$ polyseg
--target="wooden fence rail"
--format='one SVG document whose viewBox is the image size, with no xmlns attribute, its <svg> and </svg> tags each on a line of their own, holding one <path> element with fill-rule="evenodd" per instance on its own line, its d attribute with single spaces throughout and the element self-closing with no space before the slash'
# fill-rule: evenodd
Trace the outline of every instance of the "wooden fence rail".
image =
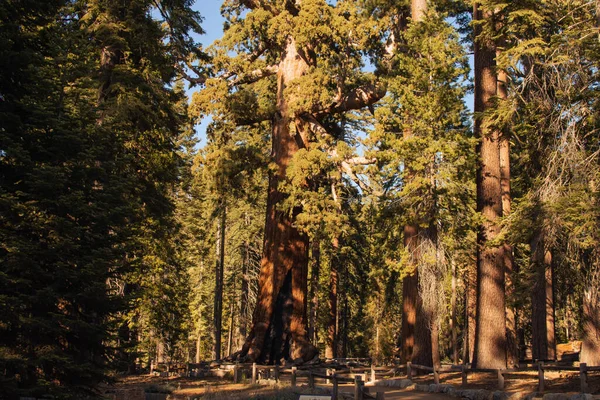
<svg viewBox="0 0 600 400">
<path fill-rule="evenodd" d="M 544 392 L 545 388 L 545 371 L 579 371 L 580 375 L 580 389 L 581 393 L 589 393 L 588 376 L 588 372 L 600 371 L 600 366 L 596 367 L 588 367 L 585 363 L 581 363 L 579 367 L 546 365 L 541 361 L 531 367 L 515 369 L 484 369 L 470 368 L 469 365 L 450 366 L 450 368 L 431 367 L 415 364 L 407 363 L 406 368 L 407 378 L 412 379 L 414 369 L 433 373 L 434 377 L 434 383 L 439 385 L 439 379 L 440 373 L 450 373 L 460 371 L 461 377 L 462 385 L 466 386 L 468 382 L 468 373 L 482 372 L 485 373 L 496 373 L 497 379 L 497 388 L 504 391 L 505 385 L 505 375 L 509 373 L 516 373 L 528 371 L 538 371 L 538 392 Z"/>
</svg>

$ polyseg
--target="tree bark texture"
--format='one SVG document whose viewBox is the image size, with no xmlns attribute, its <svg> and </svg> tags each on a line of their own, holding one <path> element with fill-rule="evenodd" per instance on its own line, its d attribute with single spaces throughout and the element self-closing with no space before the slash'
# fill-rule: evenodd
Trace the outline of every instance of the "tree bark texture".
<svg viewBox="0 0 600 400">
<path fill-rule="evenodd" d="M 597 269 L 588 281 L 588 285 L 585 289 L 583 295 L 583 336 L 581 353 L 580 358 L 580 362 L 585 363 L 589 366 L 600 366 L 600 270 Z"/>
<path fill-rule="evenodd" d="M 326 358 L 337 358 L 338 351 L 338 331 L 337 327 L 338 315 L 337 299 L 338 293 L 338 266 L 339 238 L 334 238 L 332 242 L 332 254 L 330 258 L 329 302 L 329 316 L 327 326 Z"/>
<path fill-rule="evenodd" d="M 259 276 L 259 283 L 257 303 L 253 316 L 252 329 L 239 355 L 244 360 L 273 364 L 286 360 L 297 362 L 308 361 L 317 355 L 317 349 L 309 343 L 307 336 L 306 300 L 308 267 L 308 237 L 297 229 L 293 224 L 296 215 L 301 211 L 297 207 L 291 213 L 277 209 L 285 196 L 279 189 L 279 182 L 285 179 L 287 168 L 294 154 L 301 148 L 305 148 L 307 141 L 304 132 L 290 133 L 290 124 L 296 124 L 297 129 L 301 126 L 288 109 L 288 101 L 284 95 L 284 90 L 293 80 L 302 76 L 308 70 L 308 65 L 298 52 L 294 40 L 290 37 L 279 65 L 277 77 L 278 84 L 277 95 L 277 114 L 273 121 L 272 142 L 272 158 L 278 169 L 270 176 L 269 185 L 263 254 Z"/>
<path fill-rule="evenodd" d="M 495 68 L 495 45 L 486 41 L 479 40 L 479 27 L 475 33 L 475 75 L 475 113 L 480 113 L 475 120 L 475 135 L 479 138 L 478 151 L 480 157 L 477 173 L 477 207 L 484 219 L 478 235 L 477 312 L 474 364 L 477 368 L 506 368 L 505 287 L 505 276 L 501 251 L 496 247 L 489 246 L 489 242 L 499 234 L 499 219 L 502 215 L 502 205 L 500 175 L 499 134 L 497 130 L 486 125 L 486 116 L 481 114 L 492 107 L 492 98 L 497 94 L 497 80 Z M 480 20 L 485 17 L 474 3 L 474 18 Z"/>
<path fill-rule="evenodd" d="M 475 260 L 467 266 L 465 285 L 466 283 L 466 303 L 465 301 L 466 307 L 466 340 L 465 351 L 466 353 L 463 362 L 468 363 L 472 363 L 473 361 L 475 349 L 476 323 L 477 305 L 477 264 Z"/>
<path fill-rule="evenodd" d="M 554 360 L 556 355 L 553 285 L 552 272 L 552 257 L 551 252 L 547 245 L 543 229 L 539 229 L 533 237 L 531 244 L 532 263 L 534 274 L 534 280 L 532 295 L 532 355 L 534 359 L 541 360 Z"/>
<path fill-rule="evenodd" d="M 221 210 L 219 225 L 219 234 L 217 244 L 217 259 L 215 267 L 215 290 L 213 316 L 213 335 L 214 339 L 213 346 L 213 359 L 217 360 L 221 359 L 222 318 L 223 294 L 224 255 L 225 247 L 226 212 L 226 205 L 225 200 L 222 200 L 221 205 L 222 209 Z"/>
<path fill-rule="evenodd" d="M 507 301 L 506 316 L 507 363 L 509 368 L 513 368 L 518 367 L 519 361 L 519 357 L 517 333 L 517 311 L 513 305 L 515 293 L 515 282 L 516 272 L 514 262 L 513 247 L 505 242 L 501 249 L 502 255 L 502 259 L 505 271 L 505 290 Z M 510 133 L 505 129 L 500 138 L 500 175 L 502 199 L 502 215 L 505 217 L 510 214 L 512 201 L 511 192 L 510 141 Z M 497 70 L 497 96 L 501 101 L 508 99 L 508 91 L 507 86 L 508 74 L 503 70 Z"/>
<path fill-rule="evenodd" d="M 417 266 L 415 265 L 414 272 L 410 275 L 405 277 L 403 281 L 403 308 L 402 329 L 401 333 L 402 341 L 402 354 L 403 362 L 410 361 L 417 364 L 429 366 L 433 366 L 431 332 L 431 316 L 428 316 L 423 306 L 423 302 L 418 290 L 419 275 Z M 418 260 L 419 256 L 419 240 L 417 227 L 407 225 L 404 228 L 404 241 L 405 247 L 410 254 L 412 259 Z"/>
<path fill-rule="evenodd" d="M 317 317 L 319 301 L 318 295 L 319 291 L 319 280 L 320 258 L 320 241 L 316 240 L 312 244 L 312 263 L 310 288 L 311 302 L 309 328 L 309 338 L 315 345 L 318 341 Z"/>
</svg>

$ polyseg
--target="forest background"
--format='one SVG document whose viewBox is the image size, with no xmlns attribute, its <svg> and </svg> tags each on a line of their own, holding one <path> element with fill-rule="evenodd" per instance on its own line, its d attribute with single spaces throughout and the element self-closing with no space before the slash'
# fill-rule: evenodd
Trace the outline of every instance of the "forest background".
<svg viewBox="0 0 600 400">
<path fill-rule="evenodd" d="M 320 357 L 370 357 L 380 364 L 398 358 L 422 364 L 470 362 L 485 369 L 517 365 L 519 358 L 556 359 L 556 343 L 582 340 L 581 362 L 600 365 L 600 230 L 598 225 L 600 2 L 585 0 L 538 1 L 384 0 L 226 0 L 221 20 L 190 0 L 8 0 L 0 4 L 0 258 L 0 389 L 10 396 L 55 396 L 80 398 L 116 372 L 135 372 L 158 362 L 194 362 L 226 358 L 273 363 L 305 362 Z M 203 28 L 223 22 L 224 30 L 214 41 L 205 39 Z M 465 102 L 474 93 L 473 114 Z"/>
</svg>

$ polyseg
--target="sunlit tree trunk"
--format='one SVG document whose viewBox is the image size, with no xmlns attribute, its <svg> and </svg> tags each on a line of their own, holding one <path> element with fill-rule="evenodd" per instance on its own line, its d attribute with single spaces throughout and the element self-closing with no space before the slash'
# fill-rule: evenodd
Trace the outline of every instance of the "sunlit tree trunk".
<svg viewBox="0 0 600 400">
<path fill-rule="evenodd" d="M 226 205 L 225 200 L 222 200 L 220 207 L 222 207 L 220 216 L 218 241 L 217 248 L 218 252 L 215 270 L 215 293 L 214 300 L 213 323 L 213 334 L 214 338 L 213 345 L 213 359 L 217 360 L 221 359 L 221 346 L 222 328 L 223 284 L 224 262 L 225 240 L 226 218 Z"/>
<path fill-rule="evenodd" d="M 505 287 L 504 267 L 500 249 L 489 244 L 499 233 L 499 220 L 502 215 L 502 204 L 500 175 L 499 134 L 497 130 L 486 125 L 485 117 L 479 114 L 475 120 L 475 135 L 479 138 L 478 151 L 480 157 L 477 173 L 477 210 L 482 213 L 484 220 L 478 236 L 477 305 L 474 365 L 478 368 L 506 368 Z M 494 45 L 488 41 L 475 39 L 475 113 L 482 113 L 492 107 L 492 100 L 497 92 L 497 83 Z M 475 2 L 473 16 L 477 21 L 485 17 Z M 480 28 L 476 28 L 475 37 L 479 38 Z"/>
<path fill-rule="evenodd" d="M 317 316 L 319 303 L 318 293 L 319 291 L 319 280 L 320 258 L 320 241 L 316 240 L 312 242 L 312 264 L 310 288 L 311 300 L 309 330 L 309 337 L 313 344 L 316 345 L 318 338 Z"/>
<path fill-rule="evenodd" d="M 516 310 L 510 302 L 514 301 L 515 279 L 516 273 L 513 254 L 513 247 L 506 243 L 501 247 L 502 255 L 502 259 L 505 271 L 505 289 L 507 301 L 506 313 L 507 347 L 507 363 L 509 368 L 518 367 L 519 360 L 519 356 L 517 334 L 517 317 Z M 500 163 L 502 202 L 502 215 L 507 216 L 510 214 L 512 201 L 511 192 L 510 141 L 510 133 L 505 129 L 500 138 Z M 497 75 L 497 95 L 500 100 L 506 100 L 508 96 L 507 84 L 508 76 L 504 70 L 498 70 Z"/>
<path fill-rule="evenodd" d="M 285 179 L 287 168 L 294 154 L 301 148 L 305 148 L 307 141 L 305 132 L 290 133 L 290 125 L 295 123 L 299 127 L 295 117 L 289 110 L 287 98 L 283 95 L 286 87 L 294 80 L 302 76 L 308 68 L 306 61 L 299 55 L 293 38 L 289 37 L 277 74 L 277 114 L 273 122 L 272 139 L 272 158 L 278 169 L 270 176 L 268 194 L 264 244 L 259 279 L 258 297 L 253 319 L 251 331 L 241 351 L 240 356 L 250 361 L 277 363 L 282 360 L 307 361 L 313 358 L 317 353 L 316 348 L 309 343 L 307 336 L 306 300 L 308 263 L 308 237 L 294 226 L 294 217 L 300 212 L 299 208 L 293 209 L 291 213 L 277 209 L 286 196 L 279 190 L 279 183 Z"/>
</svg>

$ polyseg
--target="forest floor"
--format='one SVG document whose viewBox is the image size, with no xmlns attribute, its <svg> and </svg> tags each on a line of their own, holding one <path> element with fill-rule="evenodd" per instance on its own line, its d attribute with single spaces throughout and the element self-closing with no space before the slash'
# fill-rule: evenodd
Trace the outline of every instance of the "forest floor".
<svg viewBox="0 0 600 400">
<path fill-rule="evenodd" d="M 293 388 L 285 380 L 279 384 L 267 383 L 257 385 L 245 384 L 234 384 L 229 381 L 216 378 L 169 378 L 146 375 L 123 377 L 113 385 L 104 389 L 109 400 L 144 400 L 144 390 L 150 387 L 167 387 L 173 392 L 168 399 L 179 400 L 235 400 L 250 399 L 259 400 L 283 399 L 296 400 L 299 394 L 328 394 L 328 388 L 324 383 L 317 381 L 317 389 L 309 389 L 304 382 Z M 578 372 L 553 372 L 547 371 L 545 375 L 545 393 L 578 393 L 580 382 Z M 497 383 L 495 373 L 470 373 L 467 387 L 461 387 L 461 378 L 460 373 L 441 374 L 440 384 L 451 384 L 460 389 L 484 389 L 495 392 Z M 505 380 L 505 391 L 512 392 L 532 393 L 537 391 L 537 372 L 532 371 L 507 374 Z M 448 395 L 429 393 L 424 393 L 390 387 L 377 389 L 384 390 L 386 399 L 441 400 L 451 399 Z M 600 394 L 600 373 L 589 374 L 588 382 L 592 393 Z M 414 377 L 413 382 L 420 384 L 433 383 L 433 377 L 429 375 Z M 350 385 L 342 385 L 339 392 L 351 393 L 354 388 Z"/>
</svg>

